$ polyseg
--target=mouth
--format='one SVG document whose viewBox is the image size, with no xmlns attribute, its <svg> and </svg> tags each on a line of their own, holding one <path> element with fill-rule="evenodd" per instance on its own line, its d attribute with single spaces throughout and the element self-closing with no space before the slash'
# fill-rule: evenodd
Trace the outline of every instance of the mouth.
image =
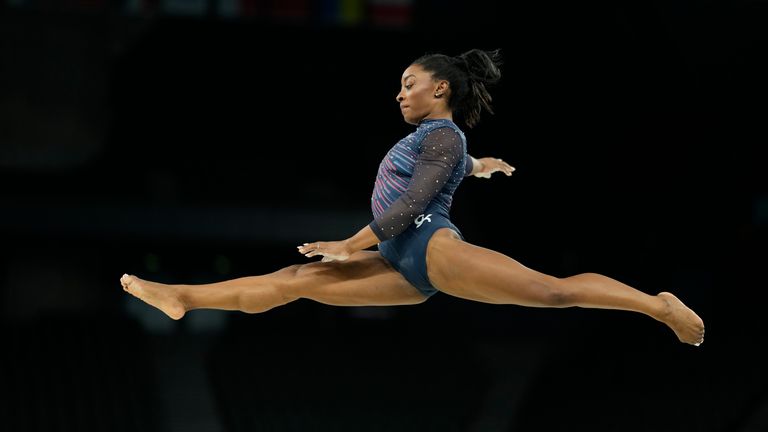
<svg viewBox="0 0 768 432">
<path fill-rule="evenodd" d="M 401 111 L 405 110 L 406 109 L 410 107 L 406 105 L 402 105 L 404 106 L 400 106 Z"/>
</svg>

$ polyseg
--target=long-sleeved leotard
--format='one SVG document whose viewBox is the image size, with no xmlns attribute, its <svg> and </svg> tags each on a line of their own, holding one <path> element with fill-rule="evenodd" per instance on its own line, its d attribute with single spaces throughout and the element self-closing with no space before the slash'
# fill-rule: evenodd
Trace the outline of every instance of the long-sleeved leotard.
<svg viewBox="0 0 768 432">
<path fill-rule="evenodd" d="M 371 200 L 374 219 L 369 225 L 381 242 L 390 239 L 405 231 L 430 205 L 435 205 L 447 215 L 451 205 L 453 194 L 464 177 L 471 173 L 472 163 L 466 152 L 466 141 L 464 135 L 452 121 L 444 119 L 423 120 L 418 126 L 416 131 L 399 141 L 387 154 L 380 164 Z"/>
</svg>

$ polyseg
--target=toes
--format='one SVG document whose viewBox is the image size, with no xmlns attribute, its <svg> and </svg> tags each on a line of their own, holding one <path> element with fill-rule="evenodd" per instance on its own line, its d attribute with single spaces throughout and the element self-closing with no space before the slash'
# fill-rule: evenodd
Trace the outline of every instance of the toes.
<svg viewBox="0 0 768 432">
<path fill-rule="evenodd" d="M 125 274 L 120 278 L 120 282 L 123 287 L 123 288 L 127 292 L 132 281 L 131 277 L 127 274 Z"/>
</svg>

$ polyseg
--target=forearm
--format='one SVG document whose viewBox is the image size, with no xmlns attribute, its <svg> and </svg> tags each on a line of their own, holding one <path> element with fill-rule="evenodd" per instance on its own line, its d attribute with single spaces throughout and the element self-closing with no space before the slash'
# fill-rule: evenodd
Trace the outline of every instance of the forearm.
<svg viewBox="0 0 768 432">
<path fill-rule="evenodd" d="M 367 225 L 360 230 L 353 236 L 343 241 L 350 252 L 350 254 L 358 251 L 366 249 L 379 243 L 380 241 L 369 225 Z"/>
</svg>

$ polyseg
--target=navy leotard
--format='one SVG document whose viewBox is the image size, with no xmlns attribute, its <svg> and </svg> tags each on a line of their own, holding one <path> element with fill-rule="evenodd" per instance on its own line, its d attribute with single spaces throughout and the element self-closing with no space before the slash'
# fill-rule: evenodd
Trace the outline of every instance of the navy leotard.
<svg viewBox="0 0 768 432">
<path fill-rule="evenodd" d="M 436 230 L 445 227 L 451 228 L 461 236 L 461 232 L 451 223 L 449 215 L 453 194 L 461 182 L 472 170 L 471 158 L 466 153 L 466 137 L 454 122 L 447 119 L 425 119 L 418 124 L 416 130 L 395 144 L 380 163 L 371 199 L 371 205 L 374 219 L 369 225 L 380 241 L 378 248 L 383 257 L 413 285 L 426 296 L 431 296 L 437 291 L 428 278 L 426 266 L 426 250 L 429 240 Z"/>
</svg>

